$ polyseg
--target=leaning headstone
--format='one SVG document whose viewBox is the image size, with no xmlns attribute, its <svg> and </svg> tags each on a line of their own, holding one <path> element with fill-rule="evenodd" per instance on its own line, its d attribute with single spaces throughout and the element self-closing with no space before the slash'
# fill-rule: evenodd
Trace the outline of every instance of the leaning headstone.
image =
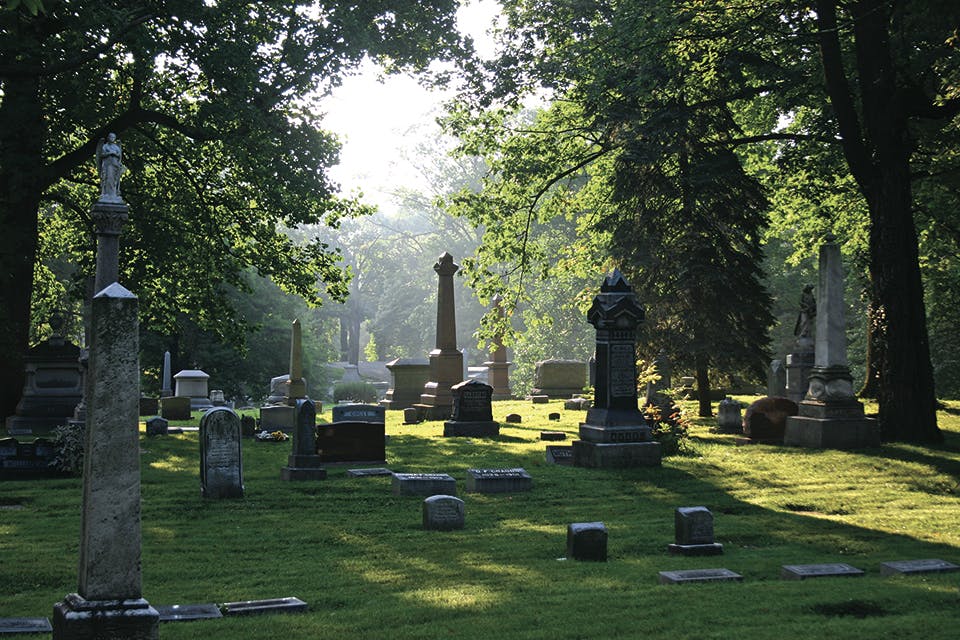
<svg viewBox="0 0 960 640">
<path fill-rule="evenodd" d="M 444 422 L 443 435 L 447 437 L 484 437 L 495 436 L 499 434 L 499 424 L 492 420 L 492 394 L 493 390 L 491 386 L 477 380 L 468 380 L 452 386 L 451 390 L 454 401 L 452 419 Z"/>
<path fill-rule="evenodd" d="M 510 469 L 468 469 L 466 477 L 466 491 L 474 493 L 508 493 L 529 491 L 532 487 L 532 476 L 522 468 L 512 468 Z"/>
<path fill-rule="evenodd" d="M 433 495 L 424 500 L 422 506 L 422 521 L 424 530 L 438 530 L 445 531 L 463 529 L 465 525 L 465 505 L 463 500 L 451 495 Z"/>
<path fill-rule="evenodd" d="M 355 404 L 337 405 L 332 408 L 332 422 L 364 422 L 385 423 L 385 410 L 384 406 L 363 404 Z"/>
<path fill-rule="evenodd" d="M 456 480 L 448 474 L 437 473 L 433 474 L 421 473 L 393 473 L 392 489 L 393 495 L 456 495 Z"/>
<path fill-rule="evenodd" d="M 429 382 L 430 370 L 429 361 L 425 358 L 398 358 L 385 365 L 391 376 L 391 385 L 380 405 L 389 410 L 404 410 L 419 402 L 420 396 L 426 383 Z"/>
<path fill-rule="evenodd" d="M 281 469 L 281 479 L 287 481 L 298 481 L 321 480 L 326 479 L 327 473 L 323 466 L 323 460 L 316 452 L 316 405 L 311 399 L 296 399 L 297 422 L 293 440 L 293 453 L 288 456 L 288 464 Z"/>
<path fill-rule="evenodd" d="M 535 367 L 534 387 L 531 391 L 531 396 L 545 395 L 551 398 L 564 399 L 582 391 L 587 381 L 587 366 L 585 362 L 576 360 L 551 359 L 537 362 Z"/>
<path fill-rule="evenodd" d="M 565 466 L 573 466 L 573 446 L 561 446 L 553 445 L 546 447 L 546 462 L 550 464 L 555 464 Z"/>
<path fill-rule="evenodd" d="M 191 411 L 191 401 L 189 397 L 169 396 L 160 398 L 160 416 L 168 420 L 189 420 L 192 418 Z"/>
<path fill-rule="evenodd" d="M 601 522 L 588 522 L 586 523 L 572 523 L 568 525 L 566 551 L 567 557 L 576 560 L 607 561 L 607 543 L 608 535 L 605 525 Z"/>
<path fill-rule="evenodd" d="M 139 338 L 137 297 L 115 281 L 94 296 L 91 305 L 91 348 L 89 366 L 90 395 L 87 402 L 78 592 L 69 594 L 53 608 L 53 635 L 54 639 L 93 638 L 157 638 L 159 615 L 142 596 L 141 583 L 140 455 L 139 448 Z"/>
<path fill-rule="evenodd" d="M 208 498 L 242 498 L 244 494 L 241 447 L 240 418 L 232 409 L 221 407 L 208 410 L 203 416 L 200 422 L 201 496 Z"/>
<path fill-rule="evenodd" d="M 147 420 L 145 424 L 146 426 L 146 435 L 149 436 L 168 435 L 169 424 L 167 420 L 161 417 L 154 417 Z"/>
<path fill-rule="evenodd" d="M 933 573 L 943 573 L 960 571 L 960 566 L 940 559 L 921 559 L 917 560 L 893 561 L 881 563 L 880 568 L 881 576 L 898 575 L 907 575 Z"/>
<path fill-rule="evenodd" d="M 714 541 L 713 520 L 713 514 L 705 507 L 700 506 L 696 507 L 680 507 L 675 510 L 675 543 L 667 546 L 670 553 L 691 556 L 719 555 L 723 553 L 723 545 Z"/>
<path fill-rule="evenodd" d="M 777 444 L 783 443 L 788 418 L 797 414 L 798 408 L 797 404 L 788 398 L 776 397 L 764 397 L 753 402 L 747 409 L 743 421 L 742 431 L 745 437 L 754 442 Z"/>
<path fill-rule="evenodd" d="M 743 431 L 740 402 L 728 397 L 719 402 L 718 407 L 717 423 L 718 429 L 721 433 L 742 433 Z"/>
<path fill-rule="evenodd" d="M 859 577 L 864 575 L 864 571 L 845 563 L 828 563 L 824 564 L 786 565 L 781 566 L 781 578 L 791 580 L 801 580 L 810 578 L 827 577 Z"/>
<path fill-rule="evenodd" d="M 660 444 L 652 440 L 651 429 L 638 407 L 636 357 L 636 332 L 645 315 L 632 289 L 618 270 L 614 270 L 604 281 L 587 314 L 588 322 L 596 328 L 597 374 L 594 407 L 587 412 L 586 421 L 579 428 L 580 440 L 573 441 L 575 466 L 601 468 L 644 466 L 658 466 L 661 462 Z"/>
<path fill-rule="evenodd" d="M 699 569 L 687 570 L 665 571 L 658 572 L 658 579 L 660 584 L 678 584 L 707 582 L 730 581 L 742 581 L 743 579 L 741 575 L 724 568 L 719 568 L 715 569 Z"/>
</svg>

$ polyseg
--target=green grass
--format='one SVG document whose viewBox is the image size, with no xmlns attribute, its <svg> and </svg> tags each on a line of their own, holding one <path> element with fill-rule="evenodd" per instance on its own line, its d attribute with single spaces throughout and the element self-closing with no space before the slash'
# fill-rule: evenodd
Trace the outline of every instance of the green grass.
<svg viewBox="0 0 960 640">
<path fill-rule="evenodd" d="M 344 467 L 331 467 L 323 482 L 287 483 L 278 478 L 291 444 L 244 441 L 245 499 L 213 501 L 200 498 L 197 433 L 142 440 L 143 593 L 152 604 L 218 602 L 296 596 L 310 604 L 309 613 L 161 625 L 162 638 L 391 638 L 549 639 L 600 638 L 955 638 L 960 624 L 960 574 L 881 578 L 880 561 L 939 557 L 960 565 L 960 402 L 939 415 L 947 444 L 934 448 L 897 444 L 862 452 L 817 451 L 762 445 L 736 447 L 733 436 L 713 433 L 710 420 L 695 420 L 691 430 L 693 453 L 665 459 L 662 468 L 593 470 L 546 465 L 539 430 L 563 430 L 573 439 L 582 413 L 519 401 L 494 403 L 495 420 L 515 411 L 525 418 L 521 425 L 502 424 L 498 440 L 443 439 L 441 422 L 402 426 L 400 412 L 388 412 L 388 466 L 396 472 L 450 472 L 467 504 L 467 527 L 459 532 L 427 532 L 420 526 L 422 498 L 392 496 L 389 477 L 348 479 Z M 51 616 L 52 605 L 76 589 L 81 480 L 0 481 L 0 617 Z M 716 539 L 725 545 L 725 555 L 709 558 L 671 557 L 665 548 L 673 539 L 673 508 L 703 504 L 714 512 Z M 463 494 L 468 467 L 525 467 L 535 480 L 533 492 L 510 495 Z M 591 563 L 563 560 L 567 523 L 602 520 L 609 530 L 609 562 Z M 845 561 L 867 571 L 865 578 L 780 581 L 780 565 Z M 724 567 L 744 575 L 744 583 L 658 586 L 659 570 Z M 562 412 L 560 423 L 547 421 L 548 411 Z"/>
</svg>

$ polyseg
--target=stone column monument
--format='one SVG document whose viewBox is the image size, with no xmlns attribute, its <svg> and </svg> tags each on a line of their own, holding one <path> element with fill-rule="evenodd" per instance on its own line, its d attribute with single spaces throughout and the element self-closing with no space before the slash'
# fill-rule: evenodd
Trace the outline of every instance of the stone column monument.
<svg viewBox="0 0 960 640">
<path fill-rule="evenodd" d="M 844 277 L 840 249 L 831 233 L 820 248 L 819 259 L 819 296 L 816 320 L 816 333 L 814 365 L 810 372 L 809 385 L 804 399 L 799 404 L 799 415 L 787 418 L 784 445 L 814 448 L 849 449 L 880 446 L 879 428 L 875 420 L 864 416 L 862 404 L 854 397 L 847 359 L 844 311 Z"/>
<path fill-rule="evenodd" d="M 78 590 L 53 607 L 54 639 L 133 638 L 158 638 L 159 615 L 141 595 L 141 575 L 139 412 L 139 382 L 137 297 L 114 282 L 94 297 L 92 305 L 92 342 L 90 356 L 90 394 L 87 413 L 83 480 L 83 497 Z"/>
<path fill-rule="evenodd" d="M 660 444 L 652 440 L 650 428 L 638 407 L 636 356 L 636 332 L 645 315 L 637 300 L 635 293 L 619 271 L 615 270 L 604 281 L 587 314 L 588 322 L 596 328 L 596 374 L 594 407 L 587 412 L 586 422 L 580 424 L 579 433 L 581 439 L 573 442 L 573 458 L 575 467 L 607 467 L 658 466 L 662 460 Z"/>
<path fill-rule="evenodd" d="M 798 316 L 794 332 L 796 339 L 794 352 L 786 355 L 786 383 L 785 387 L 786 397 L 795 402 L 800 402 L 804 397 L 808 388 L 810 371 L 814 363 L 814 340 L 812 335 L 815 325 L 819 334 L 819 327 L 816 321 L 817 313 L 817 303 L 813 293 L 814 286 L 810 284 L 805 286 L 801 295 Z"/>
<path fill-rule="evenodd" d="M 162 378 L 162 388 L 160 393 L 161 397 L 169 397 L 173 395 L 171 365 L 171 355 L 169 351 L 165 351 L 163 359 Z"/>
<path fill-rule="evenodd" d="M 260 408 L 260 414 L 261 428 L 268 431 L 280 430 L 286 433 L 295 433 L 297 422 L 297 408 L 298 401 L 307 399 L 307 391 L 306 382 L 302 374 L 302 331 L 299 319 L 295 319 L 292 324 L 289 372 L 287 380 L 282 383 L 284 394 L 283 398 L 271 404 L 265 405 Z"/>
<path fill-rule="evenodd" d="M 449 418 L 452 414 L 453 405 L 452 386 L 463 380 L 463 356 L 457 347 L 453 276 L 459 269 L 459 265 L 455 264 L 451 255 L 445 251 L 433 267 L 439 278 L 438 291 L 436 334 L 436 348 L 429 353 L 430 373 L 430 381 L 425 384 L 416 408 L 426 419 L 435 420 Z"/>
<path fill-rule="evenodd" d="M 512 363 L 507 360 L 507 351 L 502 341 L 502 334 L 494 338 L 490 361 L 484 363 L 488 370 L 488 383 L 493 389 L 492 400 L 509 400 L 512 396 L 509 384 L 509 368 Z M 506 317 L 502 306 L 502 299 L 499 294 L 493 297 L 493 306 L 501 319 Z"/>
</svg>

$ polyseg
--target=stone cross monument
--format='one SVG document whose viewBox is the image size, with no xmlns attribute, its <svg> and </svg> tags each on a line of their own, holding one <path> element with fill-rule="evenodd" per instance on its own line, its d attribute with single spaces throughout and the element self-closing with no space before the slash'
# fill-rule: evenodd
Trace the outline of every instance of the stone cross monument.
<svg viewBox="0 0 960 640">
<path fill-rule="evenodd" d="M 433 420 L 449 418 L 452 413 L 453 405 L 452 386 L 463 380 L 463 354 L 457 349 L 453 275 L 459 270 L 459 265 L 455 264 L 451 255 L 446 252 L 439 257 L 433 268 L 438 275 L 438 291 L 436 337 L 436 347 L 429 353 L 430 379 L 424 386 L 417 409 L 425 418 Z"/>
<path fill-rule="evenodd" d="M 819 250 L 819 298 L 817 302 L 814 364 L 809 376 L 809 386 L 803 401 L 799 403 L 799 415 L 786 418 L 785 445 L 818 448 L 847 449 L 880 446 L 879 429 L 876 421 L 865 417 L 862 405 L 854 396 L 847 358 L 847 343 L 844 314 L 844 277 L 840 249 L 831 233 Z"/>
<path fill-rule="evenodd" d="M 581 439 L 573 442 L 574 465 L 584 467 L 604 467 L 658 466 L 661 461 L 660 443 L 652 441 L 651 430 L 638 406 L 636 356 L 636 330 L 644 318 L 644 311 L 638 302 L 632 288 L 617 269 L 604 280 L 587 314 L 587 321 L 596 328 L 596 372 L 594 405 L 587 413 L 586 422 L 580 424 L 579 433 Z"/>
</svg>

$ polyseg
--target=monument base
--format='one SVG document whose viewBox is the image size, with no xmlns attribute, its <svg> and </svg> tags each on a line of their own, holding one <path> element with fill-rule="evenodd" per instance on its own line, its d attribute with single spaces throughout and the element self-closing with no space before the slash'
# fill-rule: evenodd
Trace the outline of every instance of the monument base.
<svg viewBox="0 0 960 640">
<path fill-rule="evenodd" d="M 106 638 L 121 640 L 154 640 L 159 638 L 159 613 L 144 599 L 113 600 L 99 601 L 87 600 L 76 593 L 65 596 L 64 600 L 54 605 L 52 627 L 54 640 L 98 640 Z"/>
<path fill-rule="evenodd" d="M 572 442 L 573 448 L 573 465 L 578 467 L 595 468 L 619 468 L 643 466 L 661 466 L 661 443 L 654 442 L 605 443 L 577 440 Z"/>
<path fill-rule="evenodd" d="M 492 421 L 451 421 L 444 422 L 444 426 L 443 437 L 489 437 L 499 435 L 499 423 Z"/>
<path fill-rule="evenodd" d="M 691 544 L 687 545 L 679 544 L 668 544 L 668 550 L 671 554 L 687 556 L 705 556 L 722 555 L 723 551 L 723 545 L 719 543 L 711 543 L 709 544 Z"/>
<path fill-rule="evenodd" d="M 871 418 L 818 418 L 799 415 L 787 417 L 784 445 L 820 449 L 855 449 L 880 447 L 880 437 L 879 426 L 876 420 Z"/>
<path fill-rule="evenodd" d="M 322 480 L 327 478 L 327 470 L 322 466 L 323 462 L 320 456 L 316 455 L 301 455 L 293 454 L 288 457 L 288 466 L 281 468 L 281 479 L 285 481 L 303 481 Z"/>
</svg>

